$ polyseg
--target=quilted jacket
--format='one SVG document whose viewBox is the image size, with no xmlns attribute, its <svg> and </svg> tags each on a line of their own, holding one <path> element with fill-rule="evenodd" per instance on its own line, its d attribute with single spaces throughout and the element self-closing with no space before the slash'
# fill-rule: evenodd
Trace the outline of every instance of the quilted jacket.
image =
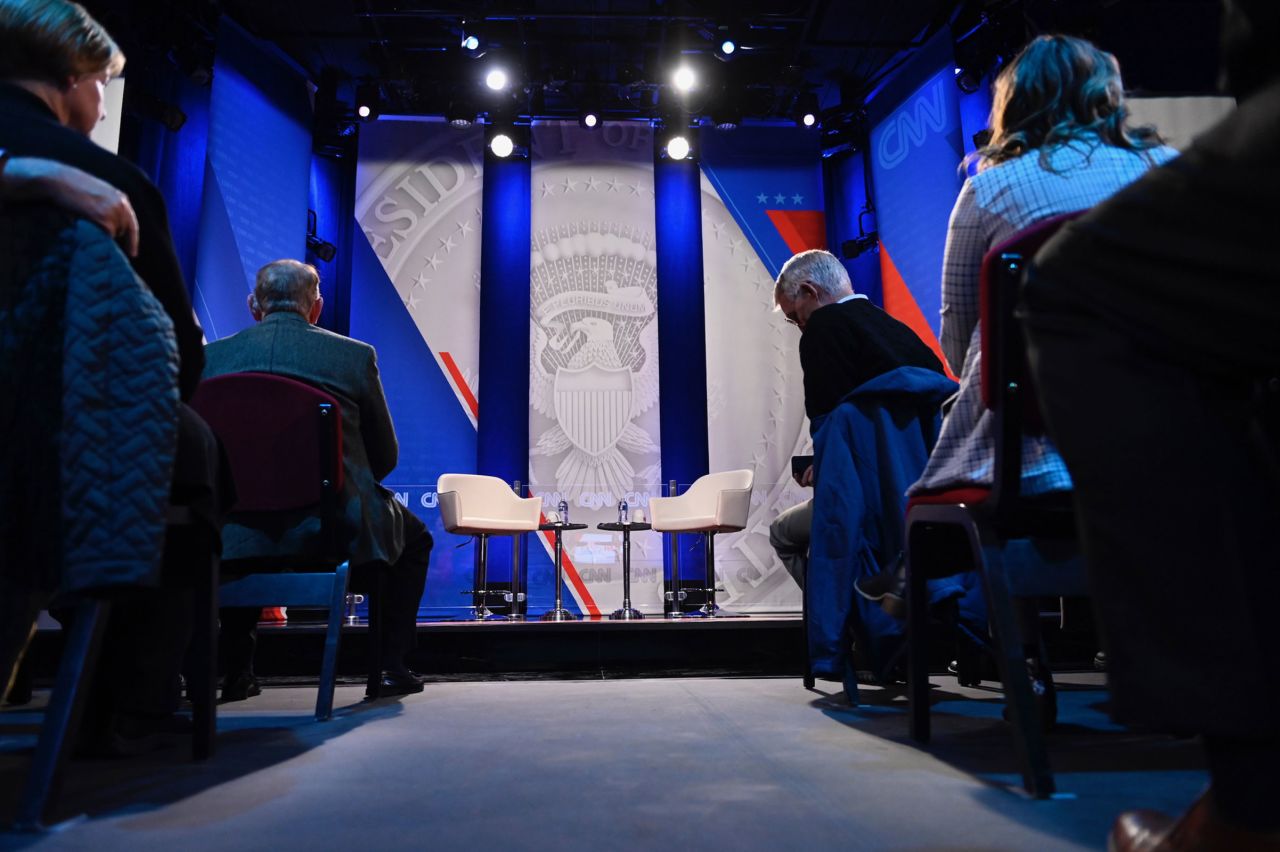
<svg viewBox="0 0 1280 852">
<path fill-rule="evenodd" d="M 0 505 L 0 574 L 11 587 L 78 592 L 104 586 L 158 583 L 177 432 L 177 351 L 172 322 L 111 239 L 98 227 L 50 210 L 10 209 L 0 220 L 5 272 L 0 280 L 0 449 L 4 487 Z"/>
</svg>

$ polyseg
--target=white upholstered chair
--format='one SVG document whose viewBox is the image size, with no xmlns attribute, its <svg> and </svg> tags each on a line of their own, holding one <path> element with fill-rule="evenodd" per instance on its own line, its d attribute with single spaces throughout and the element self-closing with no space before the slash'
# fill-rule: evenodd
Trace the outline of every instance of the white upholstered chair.
<svg viewBox="0 0 1280 852">
<path fill-rule="evenodd" d="M 649 502 L 650 523 L 654 531 L 673 533 L 702 533 L 705 537 L 706 603 L 694 614 L 711 617 L 720 613 L 715 601 L 714 538 L 715 533 L 741 531 L 747 524 L 754 471 L 746 469 L 704 475 L 695 480 L 685 492 L 677 496 L 651 498 Z M 679 599 L 673 601 L 672 615 L 680 613 Z M 673 595 L 680 596 L 679 583 L 673 583 Z"/>
<path fill-rule="evenodd" d="M 514 493 L 510 485 L 498 477 L 470 474 L 444 474 L 439 477 L 437 485 L 439 507 L 445 528 L 449 533 L 477 536 L 479 572 L 476 587 L 472 594 L 476 597 L 475 616 L 476 620 L 493 620 L 506 618 L 489 610 L 487 604 L 490 593 L 487 587 L 487 541 L 491 535 L 516 535 L 537 530 L 540 521 L 541 499 L 536 497 L 523 498 Z M 519 611 L 519 589 L 512 588 L 513 613 Z"/>
</svg>

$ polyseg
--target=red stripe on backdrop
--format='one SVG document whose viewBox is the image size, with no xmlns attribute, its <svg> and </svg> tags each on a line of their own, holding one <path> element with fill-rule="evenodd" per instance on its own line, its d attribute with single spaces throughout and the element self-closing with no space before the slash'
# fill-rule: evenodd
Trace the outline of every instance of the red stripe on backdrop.
<svg viewBox="0 0 1280 852">
<path fill-rule="evenodd" d="M 889 314 L 910 327 L 937 356 L 942 363 L 947 374 L 951 379 L 956 379 L 942 352 L 937 338 L 891 258 L 886 246 L 881 241 L 879 248 L 884 309 Z"/>
<path fill-rule="evenodd" d="M 826 248 L 825 216 L 822 210 L 767 210 L 767 214 L 792 254 L 811 249 Z"/>
<path fill-rule="evenodd" d="M 444 363 L 453 383 L 463 397 L 469 408 L 472 416 L 478 417 L 478 403 L 473 393 L 467 384 L 455 361 L 450 353 L 441 351 L 440 356 Z"/>
<path fill-rule="evenodd" d="M 571 559 L 567 554 L 562 552 L 563 566 L 565 577 L 577 592 L 583 606 L 589 615 L 598 617 L 601 613 L 596 603 L 580 577 Z M 547 530 L 542 533 L 550 548 L 550 552 L 554 555 L 554 532 Z M 545 515 L 541 515 L 541 522 L 546 523 Z"/>
</svg>

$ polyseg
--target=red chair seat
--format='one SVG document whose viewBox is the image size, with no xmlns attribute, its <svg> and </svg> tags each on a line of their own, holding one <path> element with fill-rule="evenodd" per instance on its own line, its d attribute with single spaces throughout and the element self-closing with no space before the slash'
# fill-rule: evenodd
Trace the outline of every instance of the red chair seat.
<svg viewBox="0 0 1280 852">
<path fill-rule="evenodd" d="M 916 505 L 938 505 L 979 504 L 984 502 L 991 496 L 991 489 L 985 487 L 970 486 L 948 490 L 917 494 L 910 497 L 907 507 L 907 513 Z"/>
</svg>

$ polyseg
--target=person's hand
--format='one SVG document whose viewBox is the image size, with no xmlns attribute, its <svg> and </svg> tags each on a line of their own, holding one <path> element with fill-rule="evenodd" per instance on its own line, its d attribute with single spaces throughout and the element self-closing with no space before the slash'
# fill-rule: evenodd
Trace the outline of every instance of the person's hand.
<svg viewBox="0 0 1280 852">
<path fill-rule="evenodd" d="M 99 225 L 118 241 L 130 257 L 137 256 L 139 243 L 139 222 L 127 196 L 110 184 L 71 166 L 40 158 L 16 157 L 10 159 L 4 169 L 3 182 L 7 194 L 15 198 L 48 200 Z"/>
<path fill-rule="evenodd" d="M 812 487 L 815 481 L 813 465 L 808 465 L 799 478 L 799 484 L 804 487 Z"/>
</svg>

